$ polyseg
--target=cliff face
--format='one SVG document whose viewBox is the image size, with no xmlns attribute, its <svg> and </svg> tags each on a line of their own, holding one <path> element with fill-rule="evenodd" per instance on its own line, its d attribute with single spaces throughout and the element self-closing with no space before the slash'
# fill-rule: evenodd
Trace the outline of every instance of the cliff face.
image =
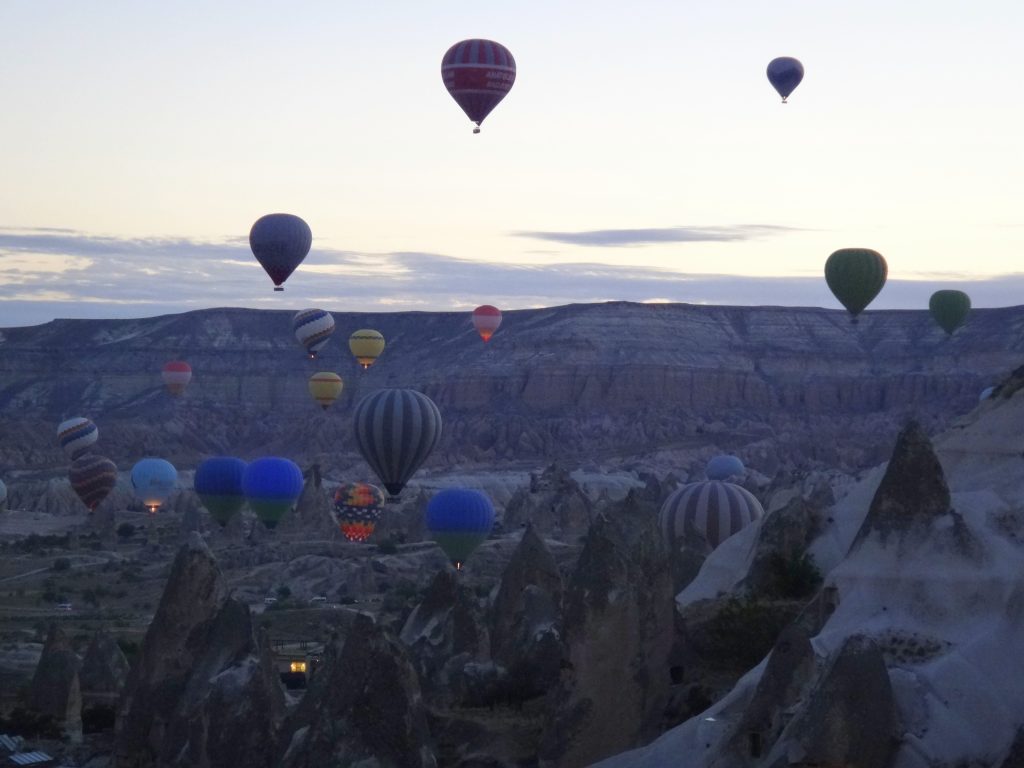
<svg viewBox="0 0 1024 768">
<path fill-rule="evenodd" d="M 500 332 L 486 345 L 474 333 L 467 313 L 334 314 L 338 329 L 317 361 L 306 360 L 291 331 L 291 312 L 238 309 L 207 310 L 140 320 L 110 321 L 55 321 L 41 326 L 3 330 L 0 346 L 0 428 L 9 437 L 0 448 L 0 462 L 16 470 L 66 465 L 54 438 L 55 424 L 68 415 L 88 415 L 101 426 L 97 450 L 124 464 L 146 454 L 163 455 L 181 466 L 193 465 L 203 454 L 230 452 L 249 457 L 276 452 L 301 460 L 322 461 L 327 471 L 362 465 L 348 439 L 352 407 L 362 395 L 383 386 L 413 386 L 435 399 L 445 417 L 443 438 L 426 468 L 513 461 L 536 462 L 553 456 L 590 461 L 705 445 L 713 433 L 717 445 L 736 448 L 767 440 L 769 451 L 797 464 L 815 460 L 861 467 L 885 458 L 877 447 L 887 445 L 906 416 L 914 414 L 929 431 L 976 405 L 979 391 L 1017 365 L 1024 354 L 1024 307 L 973 311 L 968 325 L 948 340 L 925 312 L 895 311 L 869 313 L 854 327 L 843 312 L 815 309 L 609 303 L 506 312 Z M 388 338 L 385 353 L 370 371 L 359 371 L 347 349 L 347 335 L 361 327 L 376 327 Z M 308 376 L 319 370 L 335 370 L 346 380 L 343 395 L 325 415 L 306 391 Z M 159 377 L 162 365 L 170 359 L 187 359 L 195 373 L 183 397 L 168 396 Z"/>
</svg>

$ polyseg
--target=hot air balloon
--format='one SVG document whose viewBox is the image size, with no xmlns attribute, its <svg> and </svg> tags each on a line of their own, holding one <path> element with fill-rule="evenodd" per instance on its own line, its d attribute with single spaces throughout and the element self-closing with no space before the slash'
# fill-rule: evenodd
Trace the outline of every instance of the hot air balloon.
<svg viewBox="0 0 1024 768">
<path fill-rule="evenodd" d="M 221 456 L 206 459 L 197 467 L 194 478 L 194 488 L 202 503 L 214 520 L 224 527 L 233 516 L 242 509 L 245 503 L 245 496 L 242 489 L 242 480 L 247 464 L 239 458 Z"/>
<path fill-rule="evenodd" d="M 251 509 L 267 528 L 274 528 L 284 515 L 297 501 L 303 489 L 303 478 L 301 470 L 295 463 L 287 459 L 275 457 L 264 457 L 252 462 L 247 466 L 242 479 L 242 488 Z"/>
<path fill-rule="evenodd" d="M 477 490 L 461 488 L 448 488 L 440 491 L 431 498 L 426 511 L 426 526 L 431 536 L 438 544 L 456 568 L 460 569 L 470 555 L 489 535 L 493 526 L 495 514 L 491 501 L 485 494 Z"/>
<path fill-rule="evenodd" d="M 67 455 L 74 459 L 86 452 L 91 445 L 95 444 L 98 438 L 98 428 L 90 419 L 83 417 L 74 417 L 60 423 L 57 432 L 59 443 Z"/>
<path fill-rule="evenodd" d="M 472 132 L 480 133 L 480 125 L 487 116 L 508 93 L 515 81 L 516 65 L 511 53 L 502 45 L 493 41 L 481 39 L 468 39 L 457 43 L 450 48 L 443 57 L 441 71 L 444 84 L 450 94 L 476 126 Z"/>
<path fill-rule="evenodd" d="M 320 309 L 306 309 L 297 313 L 293 320 L 293 327 L 296 338 L 301 345 L 305 347 L 310 359 L 315 359 L 319 350 L 323 348 L 334 331 L 335 323 L 330 313 Z"/>
<path fill-rule="evenodd" d="M 347 483 L 341 485 L 336 489 L 333 499 L 336 520 L 342 533 L 349 541 L 360 542 L 364 541 L 373 533 L 376 523 L 380 516 L 385 502 L 384 494 L 378 487 L 365 483 Z"/>
<path fill-rule="evenodd" d="M 251 250 L 258 261 L 273 281 L 276 291 L 283 291 L 282 285 L 308 254 L 312 243 L 312 233 L 307 223 L 297 216 L 281 213 L 267 214 L 257 220 L 251 229 L 249 237 Z"/>
<path fill-rule="evenodd" d="M 343 380 L 338 374 L 331 372 L 319 372 L 311 376 L 308 382 L 309 392 L 323 410 L 327 410 L 330 406 L 340 395 L 343 390 Z"/>
<path fill-rule="evenodd" d="M 715 480 L 709 480 L 683 486 L 668 497 L 659 512 L 659 523 L 667 541 L 702 539 L 714 550 L 721 542 L 764 514 L 762 506 L 752 494 L 740 486 Z"/>
<path fill-rule="evenodd" d="M 473 311 L 472 318 L 473 324 L 484 342 L 488 341 L 500 326 L 502 318 L 501 312 L 495 307 L 491 305 L 483 305 L 478 307 Z"/>
<path fill-rule="evenodd" d="M 110 459 L 94 454 L 86 454 L 74 460 L 69 471 L 69 477 L 72 488 L 80 499 L 91 512 L 106 498 L 116 485 L 118 474 L 117 466 Z"/>
<path fill-rule="evenodd" d="M 425 395 L 412 389 L 384 389 L 366 396 L 356 406 L 353 419 L 356 443 L 362 455 L 392 497 L 397 497 L 407 482 L 429 455 L 439 440 L 442 428 L 442 419 L 437 406 Z"/>
<path fill-rule="evenodd" d="M 772 85 L 782 98 L 782 103 L 787 103 L 787 98 L 800 83 L 804 74 L 804 70 L 800 61 L 791 57 L 780 57 L 772 60 L 767 66 L 767 77 Z"/>
<path fill-rule="evenodd" d="M 149 512 L 154 513 L 158 510 L 174 491 L 177 479 L 177 471 L 171 463 L 163 459 L 149 457 L 141 460 L 134 465 L 131 472 L 131 482 L 137 498 L 145 505 Z"/>
<path fill-rule="evenodd" d="M 6 511 L 7 507 L 7 489 L 5 484 L 0 480 L 0 511 Z"/>
<path fill-rule="evenodd" d="M 350 337 L 349 342 L 350 350 L 364 370 L 373 365 L 385 348 L 385 339 L 380 332 L 370 329 L 362 329 L 354 332 Z"/>
<path fill-rule="evenodd" d="M 164 365 L 162 372 L 162 378 L 167 388 L 171 394 L 176 396 L 182 394 L 188 385 L 192 377 L 192 370 L 188 363 L 181 361 L 171 361 Z"/>
<path fill-rule="evenodd" d="M 706 474 L 709 480 L 719 480 L 723 481 L 734 475 L 742 475 L 745 471 L 745 467 L 742 461 L 737 457 L 730 455 L 720 455 L 712 458 L 708 463 L 706 469 Z"/>
<path fill-rule="evenodd" d="M 954 331 L 963 324 L 971 308 L 971 301 L 967 294 L 958 290 L 939 290 L 932 294 L 929 303 L 929 309 L 932 316 L 948 335 L 952 335 Z"/>
<path fill-rule="evenodd" d="M 831 291 L 851 314 L 853 323 L 857 323 L 857 315 L 865 309 L 878 294 L 886 282 L 887 272 L 887 264 L 884 258 L 876 251 L 860 248 L 849 248 L 835 251 L 828 259 L 825 266 L 825 279 Z"/>
</svg>

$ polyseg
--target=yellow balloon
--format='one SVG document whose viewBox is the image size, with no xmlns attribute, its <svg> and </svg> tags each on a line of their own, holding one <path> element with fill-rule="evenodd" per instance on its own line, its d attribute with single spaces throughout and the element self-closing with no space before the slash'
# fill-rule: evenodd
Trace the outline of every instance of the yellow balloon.
<svg viewBox="0 0 1024 768">
<path fill-rule="evenodd" d="M 350 350 L 365 370 L 375 363 L 385 347 L 385 339 L 378 331 L 370 329 L 362 329 L 353 333 L 349 340 Z"/>
<path fill-rule="evenodd" d="M 343 389 L 343 381 L 339 375 L 331 372 L 319 372 L 311 376 L 308 383 L 310 393 L 320 406 L 325 410 L 339 397 Z"/>
</svg>

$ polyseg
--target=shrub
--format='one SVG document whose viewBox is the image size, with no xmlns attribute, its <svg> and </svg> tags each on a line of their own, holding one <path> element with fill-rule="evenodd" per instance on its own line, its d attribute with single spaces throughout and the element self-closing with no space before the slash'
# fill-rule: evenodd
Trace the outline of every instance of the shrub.
<svg viewBox="0 0 1024 768">
<path fill-rule="evenodd" d="M 97 704 L 83 709 L 81 715 L 83 733 L 87 734 L 98 733 L 114 729 L 116 718 L 116 711 L 114 705 Z"/>
<path fill-rule="evenodd" d="M 285 600 L 289 598 L 292 593 L 290 589 L 287 585 L 282 585 L 277 588 L 276 593 L 279 600 Z"/>
<path fill-rule="evenodd" d="M 769 580 L 767 589 L 770 595 L 786 599 L 799 599 L 807 597 L 817 590 L 822 582 L 822 576 L 810 554 L 805 552 L 799 555 L 793 555 L 787 558 L 778 553 L 773 553 L 769 562 Z"/>
<path fill-rule="evenodd" d="M 730 597 L 723 603 L 714 617 L 710 619 L 706 628 L 706 648 L 699 648 L 700 653 L 710 664 L 732 668 L 749 669 L 758 664 L 772 648 L 780 632 L 796 617 L 797 609 L 791 605 L 779 605 L 751 598 Z"/>
<path fill-rule="evenodd" d="M 60 572 L 70 570 L 71 568 L 71 562 L 69 558 L 63 557 L 55 559 L 52 565 L 52 570 Z"/>
<path fill-rule="evenodd" d="M 117 526 L 116 533 L 119 538 L 126 540 L 130 538 L 134 535 L 136 528 L 132 523 L 125 522 Z"/>
<path fill-rule="evenodd" d="M 7 717 L 0 717 L 0 732 L 19 735 L 27 739 L 48 739 L 57 740 L 62 738 L 63 734 L 61 728 L 52 715 L 46 715 L 19 707 L 11 711 Z"/>
</svg>

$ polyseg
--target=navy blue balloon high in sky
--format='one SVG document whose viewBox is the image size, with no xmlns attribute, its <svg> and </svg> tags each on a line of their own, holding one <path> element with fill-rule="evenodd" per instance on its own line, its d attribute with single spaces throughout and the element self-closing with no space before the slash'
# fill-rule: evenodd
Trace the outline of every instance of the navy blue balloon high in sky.
<svg viewBox="0 0 1024 768">
<path fill-rule="evenodd" d="M 252 252 L 274 283 L 274 291 L 283 291 L 283 284 L 305 258 L 311 248 L 312 240 L 311 229 L 305 221 L 297 216 L 281 213 L 267 214 L 257 220 L 251 229 L 249 239 Z"/>
<path fill-rule="evenodd" d="M 787 98 L 802 81 L 804 74 L 803 66 L 799 60 L 791 57 L 780 57 L 772 60 L 767 66 L 767 76 L 770 82 L 782 98 L 782 103 L 787 103 Z"/>
</svg>

